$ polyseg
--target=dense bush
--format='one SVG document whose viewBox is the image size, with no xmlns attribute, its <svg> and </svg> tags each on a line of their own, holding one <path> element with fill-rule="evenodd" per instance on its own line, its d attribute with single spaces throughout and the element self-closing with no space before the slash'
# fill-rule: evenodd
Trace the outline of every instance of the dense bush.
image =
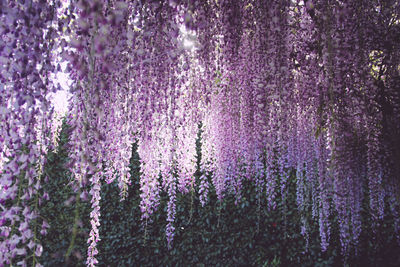
<svg viewBox="0 0 400 267">
<path fill-rule="evenodd" d="M 99 266 L 281 266 L 326 266 L 343 265 L 343 260 L 340 255 L 340 247 L 337 229 L 334 228 L 332 246 L 325 252 L 321 253 L 318 226 L 316 222 L 309 222 L 308 248 L 306 244 L 306 238 L 301 235 L 301 216 L 296 207 L 295 176 L 291 176 L 286 206 L 280 201 L 275 210 L 268 210 L 265 204 L 266 200 L 263 194 L 258 194 L 254 183 L 244 182 L 240 200 L 235 195 L 227 195 L 222 202 L 218 202 L 215 190 L 211 187 L 208 205 L 202 208 L 196 190 L 183 194 L 178 194 L 177 204 L 176 235 L 172 249 L 168 251 L 165 233 L 168 195 L 162 195 L 159 209 L 148 223 L 141 221 L 139 189 L 140 164 L 138 154 L 134 145 L 131 161 L 132 184 L 129 188 L 129 197 L 124 201 L 120 201 L 117 181 L 102 186 L 101 219 L 99 251 Z M 69 130 L 65 127 L 61 134 L 60 146 L 57 153 L 49 153 L 46 169 L 49 179 L 44 187 L 50 195 L 50 200 L 42 206 L 41 214 L 48 220 L 51 226 L 47 235 L 41 241 L 44 246 L 42 262 L 45 266 L 84 266 L 86 258 L 90 205 L 79 198 L 80 190 L 73 190 L 71 186 L 72 179 L 69 172 L 65 169 L 68 153 L 66 145 Z M 358 256 L 349 260 L 350 266 L 398 266 L 400 262 L 400 251 L 393 234 L 392 219 L 388 215 L 375 239 L 368 221 L 364 225 Z M 311 218 L 311 213 L 304 217 Z"/>
<path fill-rule="evenodd" d="M 50 225 L 47 235 L 41 237 L 41 242 L 43 245 L 43 255 L 40 263 L 46 266 L 62 266 L 67 265 L 72 266 L 83 265 L 86 255 L 87 247 L 86 243 L 89 231 L 89 222 L 90 204 L 81 200 L 81 190 L 75 188 L 72 176 L 66 167 L 68 162 L 68 149 L 67 145 L 69 128 L 64 122 L 60 137 L 59 144 L 57 152 L 49 152 L 47 156 L 47 162 L 45 170 L 48 180 L 43 186 L 44 191 L 49 194 L 49 201 L 44 202 L 40 211 L 41 216 L 45 218 Z"/>
</svg>

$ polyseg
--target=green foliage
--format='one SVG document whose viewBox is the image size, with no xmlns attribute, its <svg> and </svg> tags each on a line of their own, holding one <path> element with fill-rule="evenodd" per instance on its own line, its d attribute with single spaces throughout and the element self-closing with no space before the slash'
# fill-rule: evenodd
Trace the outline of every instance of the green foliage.
<svg viewBox="0 0 400 267">
<path fill-rule="evenodd" d="M 50 226 L 47 235 L 40 237 L 40 241 L 43 246 L 43 255 L 39 261 L 45 266 L 85 266 L 86 254 L 87 248 L 86 241 L 88 237 L 89 229 L 89 221 L 90 203 L 79 200 L 80 190 L 74 191 L 72 185 L 72 178 L 70 173 L 66 167 L 68 159 L 68 151 L 67 147 L 69 127 L 64 123 L 60 136 L 59 146 L 57 152 L 49 152 L 47 156 L 47 162 L 44 169 L 47 182 L 43 183 L 43 190 L 49 194 L 50 201 L 44 201 L 40 209 L 40 215 L 47 221 Z M 76 229 L 76 236 L 73 238 L 74 225 Z M 71 249 L 67 258 L 67 253 L 69 246 Z M 75 216 L 77 212 L 79 216 Z"/>
<path fill-rule="evenodd" d="M 330 248 L 325 252 L 320 252 L 318 224 L 309 219 L 309 228 L 308 249 L 306 245 L 306 239 L 300 233 L 302 217 L 296 207 L 295 176 L 290 176 L 285 206 L 278 195 L 278 204 L 275 210 L 267 210 L 265 194 L 259 194 L 253 182 L 243 181 L 241 198 L 229 194 L 219 203 L 214 188 L 210 188 L 208 204 L 202 208 L 197 193 L 198 184 L 193 192 L 177 195 L 176 220 L 175 225 L 176 233 L 172 250 L 168 250 L 165 235 L 168 196 L 163 192 L 158 210 L 147 223 L 141 221 L 139 189 L 140 169 L 139 158 L 134 145 L 131 161 L 132 181 L 127 199 L 121 202 L 116 180 L 109 184 L 103 184 L 101 199 L 101 220 L 99 250 L 99 266 L 331 266 L 344 265 L 340 253 L 340 247 L 337 228 L 334 224 Z M 65 125 L 61 135 L 60 147 L 58 153 L 49 153 L 46 171 L 50 179 L 44 186 L 51 199 L 41 207 L 41 215 L 48 220 L 51 227 L 47 236 L 43 237 L 41 241 L 44 247 L 41 263 L 46 266 L 84 266 L 86 258 L 90 206 L 88 202 L 76 201 L 65 204 L 67 200 L 78 195 L 69 185 L 71 178 L 64 166 L 67 160 L 67 129 Z M 400 266 L 400 251 L 393 234 L 393 219 L 388 215 L 380 228 L 378 237 L 374 239 L 370 224 L 365 224 L 362 232 L 360 249 L 357 255 L 349 260 L 350 266 Z M 77 210 L 79 221 L 76 237 L 72 243 L 75 217 Z M 307 209 L 303 215 L 307 218 L 311 218 L 311 210 Z M 70 257 L 65 257 L 70 248 Z"/>
<path fill-rule="evenodd" d="M 324 254 L 320 253 L 318 234 L 316 227 L 310 242 L 310 250 L 306 252 L 304 239 L 300 232 L 300 217 L 295 206 L 294 186 L 288 197 L 289 210 L 280 205 L 275 210 L 267 211 L 263 196 L 259 206 L 257 190 L 251 181 L 244 181 L 242 196 L 239 200 L 233 195 L 227 195 L 222 202 L 218 202 L 215 191 L 211 190 L 209 204 L 202 208 L 197 194 L 193 192 L 178 195 L 177 200 L 176 233 L 173 249 L 168 250 L 165 236 L 167 195 L 163 195 L 159 209 L 152 217 L 152 222 L 144 223 L 140 221 L 139 196 L 139 171 L 136 166 L 128 199 L 124 202 L 118 202 L 118 188 L 116 183 L 107 184 L 103 186 L 101 232 L 102 240 L 99 245 L 101 266 L 279 266 L 296 265 L 313 266 L 318 262 L 320 266 L 328 266 L 332 263 L 339 260 L 333 250 Z M 136 154 L 133 158 L 133 167 L 138 159 Z M 286 209 L 286 216 L 281 215 Z M 109 200 L 115 198 L 115 203 Z"/>
</svg>

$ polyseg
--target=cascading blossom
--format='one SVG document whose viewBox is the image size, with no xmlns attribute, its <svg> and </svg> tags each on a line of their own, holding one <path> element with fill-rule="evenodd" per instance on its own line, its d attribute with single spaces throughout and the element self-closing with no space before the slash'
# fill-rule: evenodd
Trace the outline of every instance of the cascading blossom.
<svg viewBox="0 0 400 267">
<path fill-rule="evenodd" d="M 57 89 L 49 79 L 58 70 L 53 62 L 66 61 L 72 82 L 68 122 L 71 126 L 70 151 L 70 167 L 79 186 L 89 186 L 92 206 L 87 266 L 97 265 L 97 244 L 99 240 L 101 183 L 117 179 L 122 200 L 126 197 L 130 183 L 129 164 L 132 143 L 137 141 L 141 165 L 140 190 L 142 218 L 147 224 L 158 207 L 162 190 L 168 194 L 166 236 L 167 245 L 171 249 L 174 238 L 177 194 L 198 189 L 201 205 L 207 205 L 209 188 L 214 186 L 220 202 L 226 194 L 235 194 L 238 203 L 241 198 L 242 183 L 247 180 L 256 183 L 259 208 L 275 209 L 280 200 L 285 208 L 291 178 L 296 180 L 296 199 L 302 222 L 302 234 L 308 239 L 308 230 L 313 221 L 318 221 L 322 251 L 328 249 L 336 218 L 344 259 L 356 253 L 362 226 L 362 203 L 368 202 L 375 233 L 385 216 L 385 202 L 396 219 L 399 213 L 400 108 L 399 71 L 400 49 L 398 44 L 400 11 L 398 1 L 273 0 L 165 1 L 112 1 L 92 0 L 48 1 L 3 1 L 0 5 L 0 166 L 1 173 L 0 186 L 0 266 L 22 259 L 31 252 L 34 263 L 41 253 L 41 246 L 34 241 L 34 228 L 41 223 L 44 233 L 47 223 L 38 221 L 37 206 L 33 205 L 38 198 L 45 152 L 50 148 L 51 109 L 48 94 Z M 200 129 L 201 155 L 200 166 L 196 162 L 196 140 Z M 400 237 L 400 221 L 395 219 L 395 230 Z M 199 180 L 193 174 L 200 167 Z"/>
<path fill-rule="evenodd" d="M 55 29 L 53 23 L 56 19 L 56 11 L 59 1 L 53 1 L 53 5 L 45 1 L 1 1 L 0 8 L 0 116 L 1 123 L 0 130 L 0 159 L 1 163 L 0 186 L 0 266 L 16 264 L 25 266 L 29 264 L 40 266 L 38 259 L 42 253 L 42 245 L 37 242 L 37 229 L 39 224 L 48 224 L 43 219 L 39 217 L 38 210 L 42 198 L 47 198 L 40 195 L 41 183 L 44 176 L 42 170 L 45 163 L 45 154 L 51 147 L 51 114 L 49 93 L 57 90 L 50 78 L 55 69 L 52 50 L 57 48 L 58 44 L 54 41 L 59 34 Z"/>
</svg>

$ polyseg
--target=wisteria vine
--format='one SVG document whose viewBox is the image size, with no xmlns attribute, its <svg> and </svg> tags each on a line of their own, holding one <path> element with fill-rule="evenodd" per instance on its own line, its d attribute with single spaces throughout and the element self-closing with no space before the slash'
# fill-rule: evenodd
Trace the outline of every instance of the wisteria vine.
<svg viewBox="0 0 400 267">
<path fill-rule="evenodd" d="M 307 238 L 310 221 L 318 221 L 322 250 L 329 248 L 333 216 L 337 217 L 342 253 L 346 259 L 351 253 L 356 253 L 362 225 L 361 204 L 367 198 L 375 232 L 383 219 L 386 199 L 396 220 L 395 231 L 400 238 L 399 202 L 400 157 L 400 3 L 396 0 L 379 1 L 295 0 L 121 1 L 81 0 L 59 1 L 33 0 L 8 1 L 2 0 L 0 4 L 0 118 L 0 209 L 0 266 L 14 262 L 25 266 L 27 259 L 37 266 L 42 249 L 36 238 L 38 224 L 42 223 L 42 233 L 49 225 L 37 216 L 38 200 L 47 196 L 40 191 L 45 152 L 52 146 L 50 93 L 58 90 L 50 76 L 61 69 L 54 66 L 61 60 L 68 62 L 68 73 L 73 80 L 68 121 L 73 129 L 71 133 L 70 168 L 79 186 L 88 188 L 92 198 L 91 227 L 87 265 L 95 267 L 100 223 L 100 194 L 102 182 L 118 181 L 121 199 L 125 199 L 131 180 L 129 166 L 132 142 L 137 142 L 141 165 L 140 189 L 142 218 L 146 227 L 157 208 L 162 190 L 168 194 L 166 237 L 169 248 L 173 245 L 176 209 L 176 195 L 198 189 L 202 206 L 207 205 L 209 188 L 214 185 L 219 201 L 232 192 L 240 201 L 242 182 L 249 179 L 257 185 L 259 197 L 266 196 L 265 208 L 275 209 L 279 200 L 286 202 L 289 178 L 296 177 L 296 197 L 299 211 L 302 216 L 302 234 Z M 202 147 L 199 182 L 195 180 L 196 162 L 196 140 L 200 125 Z"/>
</svg>

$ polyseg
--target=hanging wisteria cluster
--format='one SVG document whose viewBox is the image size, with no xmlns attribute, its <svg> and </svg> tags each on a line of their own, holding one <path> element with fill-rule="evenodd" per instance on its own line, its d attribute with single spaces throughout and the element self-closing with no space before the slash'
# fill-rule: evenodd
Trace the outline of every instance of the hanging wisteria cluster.
<svg viewBox="0 0 400 267">
<path fill-rule="evenodd" d="M 55 70 L 53 50 L 58 46 L 55 41 L 60 33 L 53 25 L 57 18 L 57 8 L 61 4 L 56 0 L 50 5 L 45 1 L 0 1 L 0 8 L 0 129 L 0 169 L 1 173 L 0 186 L 0 266 L 17 264 L 27 266 L 27 258 L 34 266 L 40 266 L 38 259 L 42 253 L 42 246 L 38 241 L 39 232 L 44 235 L 49 226 L 47 222 L 38 216 L 38 208 L 43 200 L 48 200 L 48 194 L 41 191 L 41 184 L 45 178 L 42 171 L 45 163 L 45 157 L 47 150 L 52 149 L 51 120 L 53 112 L 49 100 L 50 94 L 58 89 L 51 81 L 51 77 Z"/>
<path fill-rule="evenodd" d="M 396 0 L 377 1 L 299 0 L 111 1 L 92 0 L 66 1 L 26 0 L 13 1 L 0 0 L 0 169 L 1 173 L 0 186 L 0 267 L 15 261 L 24 266 L 28 257 L 36 264 L 41 252 L 36 236 L 40 223 L 44 234 L 48 223 L 38 218 L 37 209 L 39 203 L 48 197 L 40 191 L 45 153 L 51 145 L 51 111 L 48 95 L 57 88 L 49 77 L 59 70 L 53 65 L 61 60 L 68 61 L 68 73 L 72 79 L 69 122 L 72 127 L 71 140 L 70 167 L 79 186 L 89 188 L 92 206 L 87 266 L 97 265 L 100 218 L 100 193 L 102 180 L 109 183 L 118 178 L 121 199 L 125 198 L 130 184 L 129 165 L 132 143 L 137 141 L 141 164 L 141 208 L 144 225 L 150 222 L 152 213 L 158 208 L 161 190 L 168 194 L 166 237 L 169 247 L 173 245 L 176 198 L 177 192 L 186 193 L 198 187 L 201 205 L 207 205 L 209 187 L 214 186 L 219 200 L 232 192 L 240 201 L 242 182 L 249 179 L 257 185 L 258 194 L 266 197 L 265 209 L 276 209 L 278 199 L 285 203 L 288 192 L 288 180 L 295 177 L 298 209 L 302 215 L 302 233 L 307 239 L 309 226 L 313 220 L 319 223 L 322 251 L 329 247 L 333 215 L 337 218 L 343 257 L 356 252 L 361 229 L 361 206 L 366 197 L 369 202 L 370 214 L 376 230 L 383 219 L 386 199 L 396 220 L 395 231 L 400 238 L 400 10 L 400 2 Z M 202 135 L 200 180 L 195 182 L 196 160 L 196 139 L 200 126 Z M 309 209 L 313 218 L 306 216 Z"/>
</svg>

